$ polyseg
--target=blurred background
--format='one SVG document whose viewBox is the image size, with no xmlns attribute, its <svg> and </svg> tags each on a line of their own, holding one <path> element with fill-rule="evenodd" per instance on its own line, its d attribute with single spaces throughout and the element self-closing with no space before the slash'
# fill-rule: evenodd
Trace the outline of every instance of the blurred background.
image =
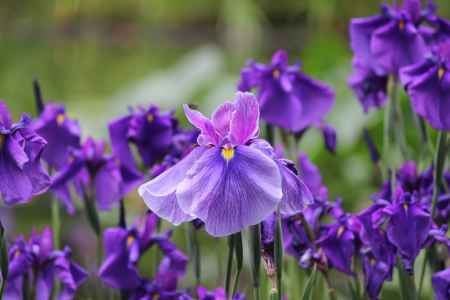
<svg viewBox="0 0 450 300">
<path fill-rule="evenodd" d="M 325 151 L 319 130 L 310 130 L 301 144 L 301 151 L 306 152 L 319 167 L 332 196 L 342 196 L 345 207 L 354 211 L 364 206 L 379 183 L 362 138 L 362 128 L 367 126 L 378 144 L 382 141 L 382 111 L 365 114 L 345 82 L 351 71 L 351 55 L 348 39 L 349 18 L 377 14 L 381 0 L 292 0 L 271 1 L 241 0 L 237 1 L 175 0 L 107 0 L 30 0 L 26 1 L 2 0 L 0 4 L 0 96 L 18 117 L 21 112 L 35 113 L 32 85 L 34 77 L 40 81 L 44 98 L 64 103 L 71 117 L 80 120 L 84 137 L 108 138 L 106 124 L 113 118 L 125 113 L 130 105 L 156 103 L 166 110 L 175 109 L 180 113 L 180 103 L 196 103 L 202 111 L 209 113 L 219 103 L 233 98 L 240 71 L 249 57 L 267 63 L 273 52 L 281 48 L 288 50 L 291 62 L 300 61 L 306 73 L 331 85 L 336 91 L 336 104 L 327 121 L 336 128 L 338 135 L 337 155 L 332 155 Z M 9 209 L 3 209 L 1 214 L 11 218 L 10 234 L 17 232 L 29 232 L 33 226 L 40 228 L 50 220 L 50 209 L 41 209 L 49 200 L 44 197 L 16 210 L 17 218 L 11 216 Z M 79 228 L 83 215 L 72 218 L 64 217 L 65 239 L 77 247 L 90 247 L 85 234 L 90 228 Z M 137 214 L 145 209 L 135 195 L 131 195 L 126 205 Z M 450 1 L 436 0 L 440 15 L 450 18 Z M 115 222 L 116 212 L 102 216 L 104 223 Z M 211 282 L 217 279 L 217 271 L 211 266 Z M 406 125 L 413 132 L 416 127 Z"/>
</svg>

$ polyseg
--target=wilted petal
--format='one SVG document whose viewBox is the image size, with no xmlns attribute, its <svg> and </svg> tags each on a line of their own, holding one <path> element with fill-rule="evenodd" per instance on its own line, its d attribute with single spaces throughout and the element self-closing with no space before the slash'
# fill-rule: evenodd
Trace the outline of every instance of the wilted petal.
<svg viewBox="0 0 450 300">
<path fill-rule="evenodd" d="M 178 187 L 176 193 L 180 206 L 185 212 L 197 217 L 204 221 L 206 230 L 213 236 L 225 236 L 239 231 L 250 225 L 259 223 L 274 211 L 282 196 L 281 181 L 280 173 L 275 162 L 258 150 L 245 146 L 237 146 L 231 158 L 225 159 L 218 148 L 212 148 L 203 154 Z"/>
<path fill-rule="evenodd" d="M 191 169 L 197 159 L 205 152 L 206 148 L 202 147 L 196 147 L 188 155 L 177 164 L 166 171 L 162 174 L 150 181 L 142 185 L 138 190 L 140 195 L 144 200 L 148 207 L 159 216 L 165 219 L 175 225 L 179 225 L 180 223 L 194 219 L 195 218 L 183 212 L 179 206 L 175 194 L 177 187 L 184 179 L 189 169 Z"/>
</svg>

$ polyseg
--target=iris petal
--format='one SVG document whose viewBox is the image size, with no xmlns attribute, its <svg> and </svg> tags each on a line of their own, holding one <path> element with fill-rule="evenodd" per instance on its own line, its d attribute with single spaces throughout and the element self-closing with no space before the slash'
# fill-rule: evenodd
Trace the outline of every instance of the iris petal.
<svg viewBox="0 0 450 300">
<path fill-rule="evenodd" d="M 281 181 L 281 175 L 275 162 L 260 151 L 248 146 L 237 146 L 235 150 L 235 155 L 231 160 L 227 161 L 222 157 L 220 148 L 212 148 L 207 150 L 188 173 L 186 177 L 178 187 L 176 193 L 180 207 L 186 212 L 199 218 L 204 221 L 206 230 L 213 236 L 224 236 L 237 232 L 250 225 L 259 223 L 274 211 L 282 196 Z"/>
<path fill-rule="evenodd" d="M 176 225 L 195 218 L 183 212 L 178 205 L 175 193 L 178 184 L 182 182 L 188 171 L 193 165 L 196 160 L 204 153 L 206 148 L 202 147 L 197 147 L 195 149 L 176 165 L 169 169 L 159 176 L 143 185 L 139 189 L 139 193 L 149 208 L 159 216 Z"/>
</svg>

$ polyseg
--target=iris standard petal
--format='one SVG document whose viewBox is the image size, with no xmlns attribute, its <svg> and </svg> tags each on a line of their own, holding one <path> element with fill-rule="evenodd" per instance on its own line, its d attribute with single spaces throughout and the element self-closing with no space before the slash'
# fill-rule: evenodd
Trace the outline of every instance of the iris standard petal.
<svg viewBox="0 0 450 300">
<path fill-rule="evenodd" d="M 236 99 L 234 104 L 235 110 L 232 115 L 230 127 L 231 142 L 237 145 L 244 144 L 250 139 L 254 137 L 258 134 L 259 126 L 259 106 L 258 102 L 256 98 L 252 93 L 244 92 L 236 92 Z"/>
<path fill-rule="evenodd" d="M 197 147 L 177 164 L 169 169 L 159 176 L 148 182 L 140 186 L 138 191 L 140 195 L 144 200 L 148 207 L 159 216 L 176 225 L 181 223 L 195 218 L 183 212 L 178 204 L 175 194 L 178 184 L 182 182 L 186 175 L 189 169 L 191 169 L 197 159 L 205 152 L 206 148 L 204 147 Z"/>
<path fill-rule="evenodd" d="M 230 124 L 235 107 L 233 103 L 229 102 L 225 102 L 225 103 L 219 106 L 212 115 L 212 123 L 215 129 L 222 137 L 226 137 L 228 134 L 230 130 Z"/>
<path fill-rule="evenodd" d="M 201 130 L 201 134 L 199 137 L 199 144 L 204 145 L 208 144 L 212 144 L 216 145 L 219 141 L 219 137 L 213 126 L 212 122 L 207 118 L 200 112 L 195 110 L 191 110 L 188 105 L 184 104 L 183 107 L 186 116 L 189 122 L 195 127 Z"/>
<path fill-rule="evenodd" d="M 214 236 L 225 236 L 239 231 L 250 225 L 257 224 L 263 220 L 275 210 L 282 197 L 281 176 L 278 167 L 274 161 L 259 150 L 246 146 L 238 146 L 232 150 L 232 156 L 222 156 L 220 148 L 212 148 L 206 151 L 187 174 L 186 178 L 179 184 L 176 193 L 179 205 L 185 212 L 197 217 L 204 221 L 207 232 Z"/>
<path fill-rule="evenodd" d="M 110 123 L 108 127 L 111 141 L 111 146 L 113 154 L 119 159 L 121 163 L 125 165 L 131 169 L 135 168 L 135 160 L 131 151 L 129 144 L 128 134 L 130 119 L 131 121 L 132 116 L 127 116 L 116 120 Z"/>
</svg>

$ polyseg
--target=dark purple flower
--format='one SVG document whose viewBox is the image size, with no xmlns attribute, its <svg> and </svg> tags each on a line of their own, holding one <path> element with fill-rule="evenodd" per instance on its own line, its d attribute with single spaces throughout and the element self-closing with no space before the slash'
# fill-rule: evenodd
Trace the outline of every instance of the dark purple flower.
<svg viewBox="0 0 450 300">
<path fill-rule="evenodd" d="M 241 72 L 241 81 L 237 88 L 242 91 L 248 91 L 252 88 L 256 88 L 261 110 L 261 118 L 269 123 L 294 132 L 300 131 L 310 126 L 320 124 L 332 108 L 334 101 L 334 92 L 330 87 L 319 81 L 310 78 L 300 71 L 300 65 L 288 66 L 288 54 L 283 50 L 279 50 L 273 55 L 271 64 L 268 65 L 253 63 L 248 64 Z"/>
<path fill-rule="evenodd" d="M 334 153 L 336 152 L 336 148 L 337 140 L 336 130 L 331 126 L 328 124 L 321 124 L 320 127 L 325 145 L 326 148 L 329 152 Z"/>
<path fill-rule="evenodd" d="M 424 39 L 420 34 L 416 25 L 420 18 L 420 2 L 416 0 L 405 0 L 403 7 L 391 7 L 383 5 L 381 14 L 376 16 L 352 19 L 350 27 L 351 47 L 356 58 L 364 62 L 375 74 L 382 75 L 390 74 L 397 75 L 400 69 L 405 66 L 415 63 L 421 60 L 426 52 L 426 45 Z"/>
<path fill-rule="evenodd" d="M 187 266 L 187 257 L 181 252 L 176 247 L 173 243 L 168 240 L 170 232 L 162 236 L 155 235 L 157 220 L 156 214 L 148 213 L 141 224 L 137 224 L 129 229 L 120 228 L 120 227 L 107 229 L 104 233 L 105 258 L 100 268 L 98 275 L 106 284 L 114 288 L 121 289 L 131 289 L 140 290 L 142 283 L 142 277 L 138 269 L 138 263 L 142 255 L 153 245 L 157 245 L 165 256 L 161 263 L 159 272 L 160 276 L 155 277 L 152 283 L 154 286 L 157 282 L 161 287 L 163 281 L 166 291 L 168 285 L 176 287 L 177 279 L 184 274 Z"/>
<path fill-rule="evenodd" d="M 450 298 L 450 268 L 433 274 L 432 279 L 432 284 L 436 300 L 446 300 Z"/>
<path fill-rule="evenodd" d="M 33 129 L 47 141 L 47 144 L 42 154 L 42 158 L 47 162 L 49 166 L 57 170 L 58 170 L 68 163 L 69 159 L 69 153 L 71 148 L 80 148 L 80 128 L 78 122 L 67 117 L 64 106 L 53 103 L 48 103 L 40 116 L 33 124 Z"/>
<path fill-rule="evenodd" d="M 222 288 L 216 288 L 215 290 L 211 291 L 203 287 L 198 287 L 197 290 L 198 300 L 227 300 L 226 293 L 225 295 L 225 290 Z M 245 295 L 238 293 L 231 298 L 231 300 L 245 300 Z"/>
<path fill-rule="evenodd" d="M 299 171 L 299 175 L 304 182 L 307 186 L 315 198 L 324 200 L 328 199 L 328 190 L 322 183 L 322 177 L 318 168 L 318 167 L 311 162 L 306 154 L 300 153 L 298 160 Z"/>
<path fill-rule="evenodd" d="M 225 236 L 239 231 L 248 226 L 259 223 L 276 210 L 279 204 L 282 214 L 293 214 L 301 210 L 308 199 L 307 190 L 301 181 L 283 161 L 275 160 L 271 146 L 267 142 L 257 139 L 259 131 L 259 106 L 253 94 L 237 92 L 235 102 L 227 102 L 219 107 L 213 114 L 211 120 L 187 106 L 184 107 L 187 118 L 193 125 L 201 130 L 198 140 L 199 147 L 194 148 L 185 158 L 162 174 L 139 188 L 139 193 L 151 210 L 175 225 L 198 218 L 204 222 L 206 231 L 215 236 Z"/>
<path fill-rule="evenodd" d="M 51 229 L 45 228 L 41 235 L 34 231 L 27 242 L 21 237 L 10 247 L 9 252 L 10 263 L 6 289 L 5 294 L 6 299 L 19 300 L 23 299 L 23 285 L 25 282 L 25 276 L 29 277 L 28 285 L 32 283 L 36 294 L 36 299 L 43 300 L 49 300 L 52 294 L 55 280 L 61 283 L 60 293 L 56 296 L 58 300 L 69 300 L 74 298 L 76 290 L 85 280 L 87 276 L 86 272 L 77 264 L 71 260 L 71 250 L 67 247 L 62 251 L 55 250 L 53 247 L 53 239 Z"/>
<path fill-rule="evenodd" d="M 103 141 L 96 142 L 92 138 L 88 138 L 81 149 L 76 149 L 71 152 L 71 162 L 57 173 L 52 184 L 52 188 L 64 201 L 66 208 L 69 213 L 73 213 L 74 209 L 69 191 L 69 185 L 73 183 L 79 196 L 84 198 L 87 195 L 94 196 L 99 210 L 109 210 L 121 200 L 126 194 L 134 189 L 141 181 L 141 175 L 119 162 L 115 157 L 105 154 L 105 145 Z"/>
<path fill-rule="evenodd" d="M 0 178 L 0 193 L 6 205 L 12 205 L 29 202 L 33 196 L 44 193 L 48 188 L 50 184 L 50 178 L 44 169 L 41 164 L 41 155 L 46 143 L 44 139 L 33 131 L 30 126 L 31 120 L 28 116 L 24 115 L 18 123 L 12 123 L 12 119 L 9 111 L 6 105 L 0 100 Z"/>
<path fill-rule="evenodd" d="M 388 77 L 385 75 L 379 75 L 375 72 L 361 59 L 355 58 L 353 61 L 353 73 L 348 81 L 349 86 L 350 86 L 361 104 L 365 113 L 367 113 L 371 107 L 378 108 L 384 106 L 387 100 L 387 91 Z"/>
<path fill-rule="evenodd" d="M 355 237 L 352 231 L 348 227 L 346 223 L 347 221 L 344 216 L 338 223 L 331 225 L 327 232 L 318 239 L 316 243 L 323 251 L 327 259 L 328 264 L 338 270 L 349 275 L 353 275 L 352 268 L 352 260 L 355 253 Z"/>
<path fill-rule="evenodd" d="M 432 56 L 414 65 L 406 67 L 401 70 L 400 78 L 402 82 L 406 87 L 407 92 L 411 99 L 413 108 L 416 113 L 427 120 L 434 129 L 450 131 L 450 119 L 448 115 L 450 111 L 450 39 L 435 48 Z"/>
<path fill-rule="evenodd" d="M 386 229 L 388 240 L 394 245 L 404 264 L 406 270 L 412 273 L 414 262 L 420 251 L 424 246 L 429 236 L 429 233 L 432 227 L 432 219 L 430 214 L 423 206 L 414 195 L 397 191 L 397 195 L 395 201 L 384 208 L 381 213 L 388 217 Z"/>
<path fill-rule="evenodd" d="M 136 168 L 136 162 L 131 150 L 130 144 L 135 144 L 144 165 L 149 168 L 164 157 L 172 143 L 172 136 L 174 132 L 175 120 L 172 112 L 165 113 L 161 113 L 158 107 L 152 105 L 147 109 L 139 107 L 135 110 L 131 110 L 129 115 L 118 119 L 109 124 L 109 130 L 113 154 L 124 164 L 131 169 Z"/>
</svg>

